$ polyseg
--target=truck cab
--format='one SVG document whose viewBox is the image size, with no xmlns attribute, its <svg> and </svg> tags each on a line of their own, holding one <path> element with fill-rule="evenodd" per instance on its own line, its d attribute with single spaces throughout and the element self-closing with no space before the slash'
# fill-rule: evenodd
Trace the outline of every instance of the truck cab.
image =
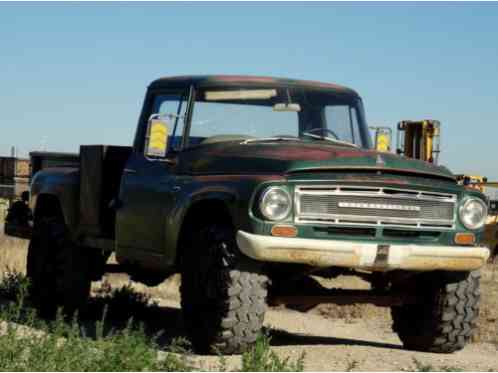
<svg viewBox="0 0 498 373">
<path fill-rule="evenodd" d="M 68 312 L 83 309 L 91 282 L 106 272 L 106 260 L 113 251 L 121 268 L 139 281 L 154 285 L 173 273 L 181 273 L 182 314 L 195 350 L 205 352 L 241 353 L 257 339 L 268 304 L 284 304 L 307 310 L 322 302 L 371 303 L 392 308 L 394 328 L 407 348 L 448 353 L 462 348 L 471 336 L 478 310 L 479 268 L 486 262 L 490 251 L 481 244 L 487 212 L 487 200 L 481 192 L 464 188 L 446 167 L 373 150 L 361 97 L 352 89 L 328 83 L 265 77 L 239 76 L 183 76 L 158 79 L 149 85 L 132 147 L 82 146 L 74 164 L 43 168 L 32 177 L 30 206 L 34 217 L 27 265 L 34 299 L 49 314 L 60 305 Z M 359 276 L 372 283 L 371 291 L 338 291 L 322 288 L 313 276 L 332 278 L 347 273 Z M 53 271 L 53 262 L 63 263 L 60 271 Z M 463 295 L 453 303 L 456 290 Z"/>
</svg>

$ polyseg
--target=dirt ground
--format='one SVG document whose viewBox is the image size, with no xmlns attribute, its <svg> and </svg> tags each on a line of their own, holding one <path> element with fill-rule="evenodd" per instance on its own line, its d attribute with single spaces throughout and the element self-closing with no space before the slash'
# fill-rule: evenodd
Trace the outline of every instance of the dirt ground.
<svg viewBox="0 0 498 373">
<path fill-rule="evenodd" d="M 365 305 L 340 306 L 330 305 L 322 305 L 307 313 L 301 313 L 281 308 L 269 310 L 264 321 L 270 333 L 273 349 L 279 354 L 296 359 L 305 353 L 305 369 L 313 371 L 348 371 L 352 370 L 373 371 L 440 370 L 498 371 L 498 265 L 490 265 L 482 271 L 481 294 L 481 312 L 479 322 L 479 331 L 474 342 L 470 344 L 462 351 L 451 354 L 441 354 L 423 353 L 403 350 L 400 341 L 391 330 L 391 321 L 388 309 Z M 158 323 L 176 337 L 185 336 L 182 325 L 178 289 L 179 278 L 176 276 L 156 287 L 147 287 L 141 284 L 131 283 L 133 287 L 148 294 L 163 309 Z M 21 270 L 25 269 L 26 242 L 5 237 L 0 233 L 0 265 L 2 272 L 7 268 Z M 369 285 L 356 278 L 350 277 L 340 277 L 332 285 L 354 288 L 363 288 Z M 217 357 L 193 356 L 196 363 L 205 369 L 217 369 L 219 361 Z M 116 288 L 130 283 L 126 275 L 114 274 L 106 276 L 105 280 Z M 227 357 L 228 368 L 236 368 L 240 363 L 240 357 Z M 101 284 L 95 283 L 93 288 L 97 289 Z"/>
</svg>

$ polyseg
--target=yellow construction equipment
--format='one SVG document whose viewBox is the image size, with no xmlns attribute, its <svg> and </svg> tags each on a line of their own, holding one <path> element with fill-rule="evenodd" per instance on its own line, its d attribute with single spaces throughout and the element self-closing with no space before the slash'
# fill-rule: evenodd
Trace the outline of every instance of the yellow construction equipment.
<svg viewBox="0 0 498 373">
<path fill-rule="evenodd" d="M 440 151 L 440 145 L 441 123 L 436 120 L 421 120 L 417 121 L 405 120 L 398 123 L 397 128 L 397 153 L 404 156 L 437 164 Z M 498 201 L 491 200 L 490 205 L 487 223 L 485 227 L 484 238 L 484 244 L 491 249 L 492 255 L 490 260 L 497 260 L 498 256 Z M 485 188 L 498 188 L 498 182 L 489 182 L 487 177 L 475 175 L 465 175 L 456 175 L 458 183 L 467 187 L 476 189 L 484 193 Z M 391 138 L 392 132 L 390 128 L 386 127 L 370 127 L 375 136 L 375 146 L 378 151 L 391 152 Z"/>
<path fill-rule="evenodd" d="M 491 187 L 491 185 L 487 185 L 488 181 L 487 177 L 475 175 L 471 175 L 460 174 L 456 175 L 457 181 L 459 184 L 472 188 L 476 189 L 484 193 L 484 190 L 486 186 Z"/>
<path fill-rule="evenodd" d="M 397 153 L 409 157 L 437 164 L 440 151 L 440 130 L 441 126 L 439 121 L 435 120 L 426 120 L 414 121 L 406 120 L 398 123 Z"/>
<path fill-rule="evenodd" d="M 489 207 L 488 214 L 488 218 L 485 227 L 483 242 L 491 251 L 491 255 L 489 261 L 497 263 L 498 257 L 498 201 L 492 200 Z"/>
</svg>

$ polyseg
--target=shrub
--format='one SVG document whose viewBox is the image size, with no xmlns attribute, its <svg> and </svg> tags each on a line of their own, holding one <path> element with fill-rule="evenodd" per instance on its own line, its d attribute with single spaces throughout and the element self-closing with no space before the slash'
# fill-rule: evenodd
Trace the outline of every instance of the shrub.
<svg viewBox="0 0 498 373">
<path fill-rule="evenodd" d="M 283 359 L 278 356 L 274 351 L 270 349 L 270 338 L 265 335 L 261 335 L 257 340 L 255 345 L 248 351 L 242 355 L 241 360 L 242 365 L 241 367 L 241 371 L 246 372 L 275 372 L 298 371 L 304 371 L 304 359 L 305 357 L 304 352 L 296 362 L 291 362 L 289 356 Z"/>
<path fill-rule="evenodd" d="M 80 322 L 77 314 L 70 321 L 59 312 L 55 320 L 47 321 L 38 318 L 34 309 L 29 308 L 27 298 L 28 282 L 24 276 L 17 272 L 7 272 L 0 283 L 0 297 L 7 298 L 11 301 L 0 308 L 0 318 L 3 322 L 0 331 L 0 371 L 191 371 L 197 368 L 190 362 L 190 353 L 187 341 L 178 337 L 166 348 L 157 342 L 161 334 L 149 335 L 143 323 L 151 313 L 158 311 L 157 304 L 151 302 L 149 297 L 136 292 L 129 286 L 114 290 L 107 286 L 97 292 L 97 296 L 93 301 L 94 311 L 100 314 L 101 318 L 92 323 Z M 302 371 L 304 367 L 304 353 L 296 362 L 291 362 L 289 358 L 280 358 L 270 347 L 270 338 L 263 334 L 257 341 L 254 347 L 241 356 L 241 371 Z M 225 357 L 219 356 L 219 370 L 227 370 Z M 115 317 L 120 321 L 129 318 L 123 326 L 116 327 Z M 89 333 L 89 325 L 94 329 L 94 333 Z M 131 315 L 139 316 L 135 322 Z"/>
</svg>

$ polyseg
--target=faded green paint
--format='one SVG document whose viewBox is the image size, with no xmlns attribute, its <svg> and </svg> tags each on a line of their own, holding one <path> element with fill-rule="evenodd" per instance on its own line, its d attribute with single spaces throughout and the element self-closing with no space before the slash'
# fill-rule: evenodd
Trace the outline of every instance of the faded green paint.
<svg viewBox="0 0 498 373">
<path fill-rule="evenodd" d="M 442 178 L 454 180 L 454 175 L 446 168 L 417 160 L 405 158 L 391 154 L 381 153 L 372 150 L 358 149 L 348 146 L 343 146 L 316 140 L 297 140 L 293 142 L 253 143 L 230 142 L 209 144 L 190 151 L 180 158 L 180 169 L 182 173 L 197 174 L 238 174 L 242 173 L 253 174 L 278 174 L 287 175 L 299 172 L 326 171 L 332 172 L 337 171 L 369 170 L 387 172 L 394 172 L 400 174 Z"/>
</svg>

